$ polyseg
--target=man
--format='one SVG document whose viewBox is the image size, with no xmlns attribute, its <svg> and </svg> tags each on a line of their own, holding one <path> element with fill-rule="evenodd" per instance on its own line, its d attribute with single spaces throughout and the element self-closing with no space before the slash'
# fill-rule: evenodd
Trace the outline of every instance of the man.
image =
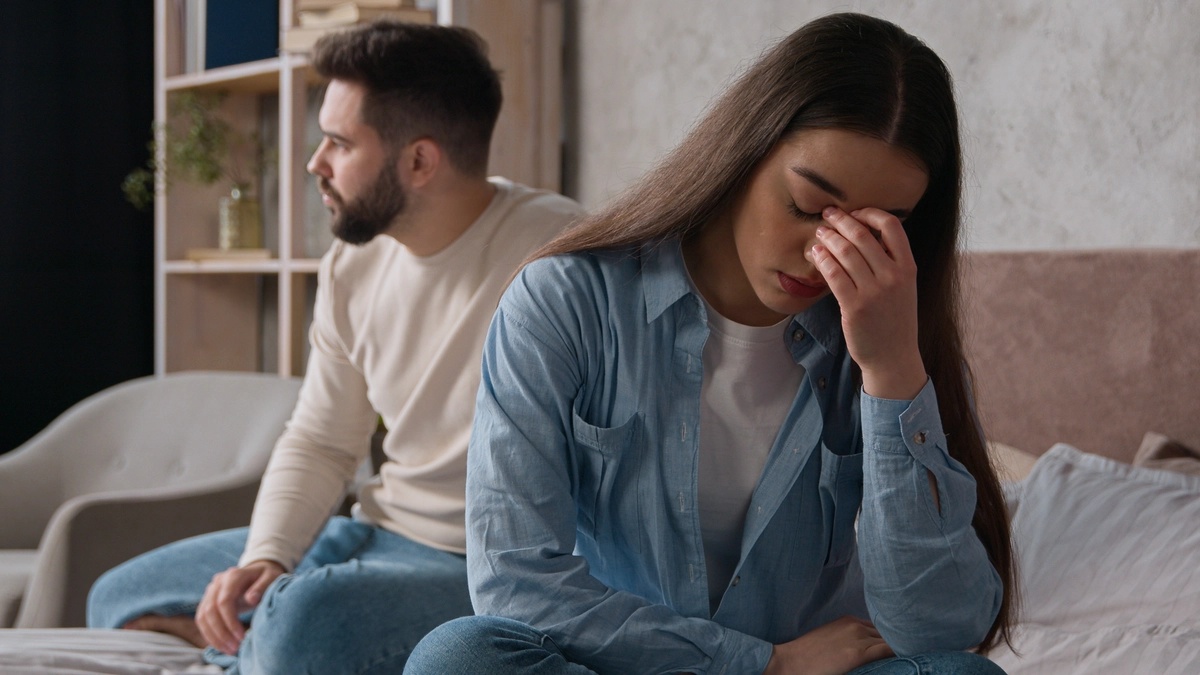
<svg viewBox="0 0 1200 675">
<path fill-rule="evenodd" d="M 312 354 L 297 406 L 266 470 L 249 528 L 200 536 L 153 551 L 115 568 L 98 580 L 89 597 L 88 624 L 95 627 L 144 629 L 172 633 L 205 647 L 211 661 L 243 673 L 400 672 L 412 647 L 435 625 L 472 612 L 466 584 L 464 517 L 465 454 L 479 378 L 482 343 L 500 293 L 522 259 L 579 215 L 579 205 L 561 196 L 486 177 L 489 143 L 501 100 L 499 83 L 478 37 L 466 29 L 381 22 L 324 38 L 315 48 L 311 64 L 329 83 L 319 117 L 324 138 L 308 165 L 334 218 L 336 241 L 322 261 L 311 336 Z M 330 517 L 367 450 L 379 417 L 388 429 L 380 474 L 360 490 L 352 519 Z"/>
</svg>

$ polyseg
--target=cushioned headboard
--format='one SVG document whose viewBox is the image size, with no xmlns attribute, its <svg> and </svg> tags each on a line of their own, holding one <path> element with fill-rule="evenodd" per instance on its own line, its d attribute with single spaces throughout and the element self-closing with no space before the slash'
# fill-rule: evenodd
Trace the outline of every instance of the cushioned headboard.
<svg viewBox="0 0 1200 675">
<path fill-rule="evenodd" d="M 1047 252 L 977 252 L 965 254 L 963 269 L 967 357 L 973 369 L 980 411 L 988 438 L 1039 454 L 1061 441 L 1093 453 L 1130 461 L 1146 431 L 1158 431 L 1194 447 L 1200 447 L 1200 249 L 1178 250 L 1122 250 Z"/>
</svg>

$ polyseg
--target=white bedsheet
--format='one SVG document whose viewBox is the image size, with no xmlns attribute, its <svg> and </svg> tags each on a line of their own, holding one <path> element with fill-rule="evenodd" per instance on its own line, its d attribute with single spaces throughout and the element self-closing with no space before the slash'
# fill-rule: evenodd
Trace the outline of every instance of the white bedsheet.
<svg viewBox="0 0 1200 675">
<path fill-rule="evenodd" d="M 0 629 L 0 673 L 7 675 L 129 675 L 221 674 L 221 668 L 203 663 L 200 650 L 181 640 L 167 635 L 141 631 L 78 629 Z"/>
</svg>

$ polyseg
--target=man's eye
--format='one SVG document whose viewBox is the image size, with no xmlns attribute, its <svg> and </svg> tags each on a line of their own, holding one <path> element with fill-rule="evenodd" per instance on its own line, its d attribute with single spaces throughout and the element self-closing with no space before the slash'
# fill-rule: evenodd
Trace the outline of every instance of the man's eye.
<svg viewBox="0 0 1200 675">
<path fill-rule="evenodd" d="M 794 217 L 801 220 L 811 221 L 812 220 L 822 220 L 822 213 L 810 213 L 803 211 L 793 202 L 788 202 L 789 210 Z"/>
</svg>

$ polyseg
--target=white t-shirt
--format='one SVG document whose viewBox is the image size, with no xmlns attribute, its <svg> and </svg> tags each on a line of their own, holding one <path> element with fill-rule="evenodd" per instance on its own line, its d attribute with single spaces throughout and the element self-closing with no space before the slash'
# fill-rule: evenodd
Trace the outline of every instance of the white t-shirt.
<svg viewBox="0 0 1200 675">
<path fill-rule="evenodd" d="M 744 522 L 751 499 L 779 430 L 800 386 L 804 373 L 803 367 L 795 363 L 784 342 L 784 327 L 791 317 L 773 326 L 753 327 L 736 323 L 722 316 L 710 306 L 706 306 L 710 333 L 703 352 L 703 375 L 701 391 L 699 467 L 699 509 L 711 608 L 715 610 L 729 583 L 741 555 Z"/>
<path fill-rule="evenodd" d="M 336 241 L 322 260 L 310 339 L 312 350 L 297 406 L 271 457 L 256 504 L 242 563 L 270 558 L 293 570 L 339 502 L 356 469 L 369 452 L 369 441 L 380 415 L 388 430 L 383 447 L 387 458 L 376 478 L 359 490 L 359 510 L 366 519 L 416 541 L 446 551 L 465 553 L 465 457 L 481 370 L 482 344 L 502 291 L 521 260 L 583 213 L 579 204 L 562 196 L 492 177 L 497 195 L 472 226 L 448 247 L 431 256 L 417 257 L 390 236 L 380 236 L 360 247 Z"/>
</svg>

